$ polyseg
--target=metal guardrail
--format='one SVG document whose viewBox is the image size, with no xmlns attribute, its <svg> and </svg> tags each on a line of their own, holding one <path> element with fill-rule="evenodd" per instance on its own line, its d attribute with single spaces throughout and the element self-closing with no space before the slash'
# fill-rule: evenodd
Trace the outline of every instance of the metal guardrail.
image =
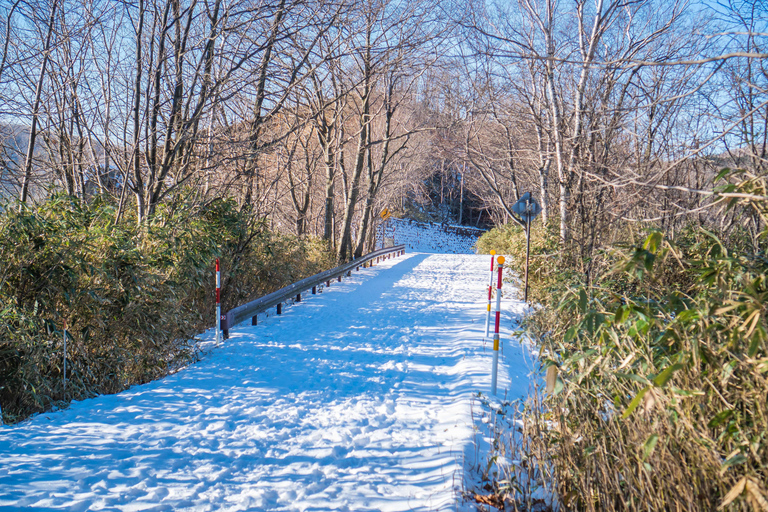
<svg viewBox="0 0 768 512">
<path fill-rule="evenodd" d="M 362 266 L 376 259 L 405 253 L 405 245 L 380 249 L 340 266 L 309 277 L 255 300 L 232 309 L 220 317 L 220 326 L 226 339 L 229 334 L 229 329 L 251 317 L 252 325 L 256 325 L 256 315 L 278 305 L 278 314 L 280 311 L 282 303 L 289 299 L 294 298 L 300 301 L 302 292 L 311 289 L 314 294 L 317 286 L 323 283 L 328 283 L 333 279 L 341 280 L 342 276 L 351 274 L 352 269 Z"/>
</svg>

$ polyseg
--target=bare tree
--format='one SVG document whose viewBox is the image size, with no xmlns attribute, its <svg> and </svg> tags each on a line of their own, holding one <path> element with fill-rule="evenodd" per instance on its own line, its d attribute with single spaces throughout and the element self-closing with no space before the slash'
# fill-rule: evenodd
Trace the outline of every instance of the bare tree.
<svg viewBox="0 0 768 512">
<path fill-rule="evenodd" d="M 56 16 L 56 12 L 59 6 L 59 0 L 52 0 L 49 9 L 49 14 L 45 28 L 45 34 L 42 52 L 42 60 L 35 84 L 35 94 L 32 105 L 31 116 L 31 125 L 29 133 L 29 138 L 23 172 L 23 178 L 20 195 L 20 208 L 26 203 L 32 174 L 33 160 L 38 127 L 38 119 L 46 73 L 46 69 L 49 61 L 52 48 L 54 27 Z"/>
</svg>

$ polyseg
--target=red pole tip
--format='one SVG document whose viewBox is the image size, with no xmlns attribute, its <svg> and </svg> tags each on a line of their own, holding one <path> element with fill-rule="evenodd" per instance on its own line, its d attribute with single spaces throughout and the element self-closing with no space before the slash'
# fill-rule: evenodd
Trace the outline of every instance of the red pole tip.
<svg viewBox="0 0 768 512">
<path fill-rule="evenodd" d="M 217 272 L 221 269 L 220 268 L 219 260 L 220 259 L 216 258 L 215 263 L 215 268 Z"/>
</svg>

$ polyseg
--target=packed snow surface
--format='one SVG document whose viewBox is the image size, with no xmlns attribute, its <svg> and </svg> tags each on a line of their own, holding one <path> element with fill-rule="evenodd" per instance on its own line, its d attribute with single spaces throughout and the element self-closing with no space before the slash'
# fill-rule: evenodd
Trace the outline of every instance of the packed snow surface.
<svg viewBox="0 0 768 512">
<path fill-rule="evenodd" d="M 479 446 L 488 442 L 473 427 L 472 408 L 478 393 L 489 394 L 492 344 L 484 340 L 489 256 L 408 254 L 362 271 L 286 309 L 281 316 L 260 317 L 258 326 L 241 325 L 233 329 L 229 340 L 207 352 L 202 360 L 166 378 L 113 395 L 73 403 L 67 410 L 38 415 L 16 426 L 0 428 L 0 509 L 159 511 L 164 510 L 345 510 L 349 511 L 474 510 L 474 505 L 463 501 L 460 494 L 467 470 L 480 464 Z M 503 298 L 502 337 L 504 344 L 499 376 L 499 398 L 515 399 L 527 392 L 531 353 L 510 338 L 511 328 L 524 306 L 514 299 Z"/>
<path fill-rule="evenodd" d="M 380 226 L 378 234 L 379 247 L 383 243 L 387 245 L 405 245 L 408 251 L 432 253 L 459 254 L 474 254 L 476 241 L 485 231 L 470 227 L 417 222 L 412 220 L 390 218 Z"/>
</svg>

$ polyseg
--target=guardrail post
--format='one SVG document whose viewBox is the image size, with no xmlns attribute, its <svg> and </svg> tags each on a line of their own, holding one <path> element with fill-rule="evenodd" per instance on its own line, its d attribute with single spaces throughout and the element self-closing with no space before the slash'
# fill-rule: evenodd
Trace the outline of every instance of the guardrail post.
<svg viewBox="0 0 768 512">
<path fill-rule="evenodd" d="M 342 277 L 340 274 L 337 278 L 338 282 L 341 282 L 342 281 Z"/>
<path fill-rule="evenodd" d="M 488 292 L 487 311 L 485 327 L 485 335 L 486 339 L 489 335 L 490 323 L 491 312 L 492 292 L 493 287 L 494 267 L 494 257 L 496 253 L 494 249 L 490 251 L 491 257 L 490 279 L 488 287 Z"/>
<path fill-rule="evenodd" d="M 257 315 L 254 315 L 252 318 L 251 325 L 254 326 L 258 325 L 258 319 Z"/>
<path fill-rule="evenodd" d="M 282 303 L 278 303 L 277 306 L 277 314 L 280 315 L 282 314 Z"/>
<path fill-rule="evenodd" d="M 215 324 L 216 326 L 215 333 L 216 346 L 218 346 L 221 340 L 221 302 L 220 289 L 221 285 L 220 276 L 220 263 L 217 257 L 215 261 L 216 285 L 216 320 Z"/>
<path fill-rule="evenodd" d="M 296 298 L 296 302 L 301 302 L 301 294 L 299 293 Z"/>
<path fill-rule="evenodd" d="M 325 285 L 327 286 L 325 287 L 330 287 L 330 280 L 329 280 L 327 281 L 326 281 Z"/>
<path fill-rule="evenodd" d="M 314 296 L 317 292 L 317 288 L 318 287 L 314 286 L 312 288 L 312 293 Z"/>
<path fill-rule="evenodd" d="M 500 322 L 500 308 L 502 279 L 502 273 L 505 259 L 502 255 L 497 258 L 498 266 L 498 272 L 497 289 L 496 304 L 495 327 L 494 337 L 492 374 L 491 393 L 495 396 L 497 392 L 497 380 L 498 362 L 500 338 L 499 334 Z"/>
</svg>

